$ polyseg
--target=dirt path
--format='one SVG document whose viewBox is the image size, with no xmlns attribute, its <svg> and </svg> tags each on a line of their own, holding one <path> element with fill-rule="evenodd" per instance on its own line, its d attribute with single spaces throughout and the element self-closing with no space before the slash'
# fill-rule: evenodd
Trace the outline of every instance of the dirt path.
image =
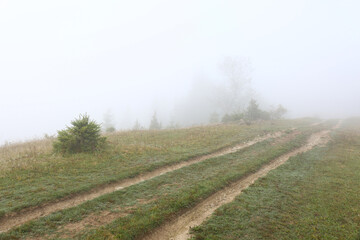
<svg viewBox="0 0 360 240">
<path fill-rule="evenodd" d="M 252 184 L 259 178 L 263 177 L 270 171 L 276 168 L 286 162 L 291 157 L 309 150 L 313 148 L 314 146 L 324 144 L 330 139 L 329 135 L 330 131 L 326 130 L 314 134 L 308 139 L 307 144 L 295 150 L 281 156 L 270 163 L 264 166 L 257 172 L 232 184 L 224 189 L 214 194 L 196 206 L 173 221 L 166 224 L 156 230 L 151 234 L 145 237 L 144 240 L 161 240 L 165 239 L 178 240 L 185 240 L 190 237 L 189 232 L 190 227 L 198 226 L 208 217 L 213 214 L 216 209 L 225 204 L 232 202 L 241 192 Z M 335 128 L 339 127 L 339 123 Z"/>
<path fill-rule="evenodd" d="M 106 194 L 128 187 L 164 174 L 211 158 L 233 153 L 262 141 L 272 138 L 276 138 L 281 136 L 284 132 L 278 132 L 258 137 L 248 142 L 244 143 L 209 154 L 194 158 L 187 161 L 157 169 L 151 172 L 145 173 L 133 178 L 124 180 L 111 184 L 93 189 L 92 191 L 86 193 L 80 194 L 51 203 L 46 204 L 35 208 L 24 210 L 15 214 L 3 217 L 0 221 L 0 233 L 5 232 L 13 228 L 21 225 L 31 220 L 46 216 L 54 212 L 76 206 L 80 204 Z"/>
</svg>

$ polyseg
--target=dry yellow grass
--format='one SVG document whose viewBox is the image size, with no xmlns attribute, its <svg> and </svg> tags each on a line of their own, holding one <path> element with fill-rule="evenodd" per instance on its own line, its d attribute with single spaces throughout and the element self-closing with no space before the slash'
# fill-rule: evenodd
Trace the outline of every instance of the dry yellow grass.
<svg viewBox="0 0 360 240">
<path fill-rule="evenodd" d="M 0 171 L 8 168 L 24 166 L 30 164 L 35 161 L 38 161 L 38 157 L 42 155 L 51 153 L 52 149 L 53 138 L 49 137 L 50 138 L 38 139 L 32 140 L 24 142 L 8 143 L 5 144 L 0 147 Z"/>
</svg>

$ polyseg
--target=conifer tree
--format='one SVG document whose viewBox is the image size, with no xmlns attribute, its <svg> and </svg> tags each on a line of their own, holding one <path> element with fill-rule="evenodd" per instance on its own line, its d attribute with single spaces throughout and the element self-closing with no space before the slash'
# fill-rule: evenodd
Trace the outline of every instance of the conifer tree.
<svg viewBox="0 0 360 240">
<path fill-rule="evenodd" d="M 149 129 L 152 130 L 157 130 L 161 129 L 161 123 L 158 121 L 157 116 L 155 111 L 152 118 L 152 119 L 150 123 Z"/>
</svg>

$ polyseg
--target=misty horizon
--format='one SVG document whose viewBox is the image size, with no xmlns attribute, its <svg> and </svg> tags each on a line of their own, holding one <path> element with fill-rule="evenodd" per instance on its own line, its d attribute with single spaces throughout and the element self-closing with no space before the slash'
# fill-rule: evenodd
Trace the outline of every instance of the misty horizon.
<svg viewBox="0 0 360 240">
<path fill-rule="evenodd" d="M 42 137 L 46 134 L 52 135 L 69 125 L 71 120 L 85 113 L 98 122 L 104 122 L 104 114 L 109 113 L 116 129 L 131 129 L 137 120 L 144 128 L 148 128 L 155 111 L 164 128 L 173 121 L 183 127 L 208 123 L 211 114 L 215 112 L 222 116 L 226 113 L 244 110 L 251 98 L 256 99 L 262 109 L 269 110 L 281 104 L 288 110 L 287 118 L 307 117 L 330 118 L 342 118 L 360 115 L 360 69 L 357 65 L 360 59 L 360 31 L 355 23 L 360 21 L 358 13 L 360 3 L 356 1 L 264 1 L 149 1 L 123 2 L 107 1 L 103 2 L 71 1 L 52 2 L 46 1 L 5 1 L 0 1 L 0 79 L 1 83 L 0 108 L 2 119 L 0 130 L 0 146 L 6 141 L 16 141 Z M 233 59 L 242 70 L 239 79 L 244 82 L 237 105 L 223 104 L 233 88 L 229 82 L 230 78 L 222 66 L 227 59 Z"/>
</svg>

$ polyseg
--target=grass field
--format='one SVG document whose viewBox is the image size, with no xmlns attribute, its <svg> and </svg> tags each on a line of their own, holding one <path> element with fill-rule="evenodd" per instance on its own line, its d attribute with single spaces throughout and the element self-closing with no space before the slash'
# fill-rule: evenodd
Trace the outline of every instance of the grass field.
<svg viewBox="0 0 360 240">
<path fill-rule="evenodd" d="M 194 239 L 325 239 L 360 239 L 360 119 L 352 119 L 344 122 L 342 128 L 333 133 L 333 140 L 325 147 L 315 149 L 295 157 L 252 185 L 231 203 L 219 208 L 211 218 L 200 226 L 193 229 Z"/>
<path fill-rule="evenodd" d="M 51 139 L 40 140 L 33 142 L 0 147 L 0 218 L 6 214 L 18 211 L 24 208 L 34 206 L 80 192 L 84 192 L 95 187 L 123 179 L 135 176 L 140 173 L 153 170 L 162 166 L 188 160 L 189 158 L 211 152 L 241 142 L 247 141 L 259 135 L 280 130 L 303 126 L 312 121 L 288 121 L 268 122 L 249 126 L 236 124 L 198 127 L 186 129 L 154 131 L 132 131 L 116 133 L 108 136 L 109 146 L 106 152 L 96 155 L 80 154 L 64 157 L 52 154 Z"/>
<path fill-rule="evenodd" d="M 335 125 L 336 121 L 329 121 L 313 126 L 313 120 L 286 120 L 275 122 L 266 122 L 250 125 L 217 125 L 175 130 L 120 132 L 109 136 L 109 147 L 106 152 L 97 155 L 81 154 L 63 157 L 51 153 L 51 139 L 40 140 L 39 151 L 33 148 L 34 153 L 27 156 L 21 154 L 21 145 L 5 146 L 7 156 L 21 156 L 6 162 L 1 169 L 0 205 L 3 211 L 2 220 L 26 208 L 46 203 L 92 189 L 97 186 L 104 186 L 108 183 L 124 179 L 171 164 L 185 161 L 191 158 L 254 139 L 255 137 L 280 130 L 284 132 L 282 136 L 262 141 L 233 153 L 211 158 L 167 173 L 111 193 L 106 194 L 73 207 L 54 212 L 44 217 L 36 218 L 9 231 L 0 234 L 0 240 L 11 239 L 141 239 L 165 223 L 177 218 L 180 214 L 191 209 L 205 199 L 234 182 L 257 171 L 264 165 L 284 154 L 302 146 L 313 133 L 328 129 Z M 196 239 L 239 239 L 232 232 L 222 225 L 233 220 L 230 214 L 227 222 L 215 223 L 217 231 L 223 234 L 229 232 L 227 236 L 211 235 L 206 225 L 195 228 Z M 359 126 L 355 120 L 348 120 L 342 129 L 335 134 L 334 146 L 343 138 L 347 139 L 351 132 L 351 139 L 356 139 L 355 129 Z M 287 204 L 275 206 L 281 209 Z M 12 151 L 11 147 L 15 147 L 16 151 Z M 250 201 L 256 202 L 256 197 Z M 277 239 L 279 235 L 272 239 Z"/>
<path fill-rule="evenodd" d="M 238 152 L 209 160 L 183 168 L 122 190 L 101 197 L 69 209 L 54 213 L 46 217 L 33 221 L 5 234 L 0 234 L 0 239 L 15 239 L 32 236 L 36 238 L 40 236 L 48 238 L 66 236 L 91 239 L 104 238 L 108 235 L 118 237 L 122 239 L 131 239 L 138 237 L 155 228 L 164 222 L 172 218 L 185 209 L 189 208 L 205 197 L 218 190 L 235 180 L 257 169 L 263 164 L 280 155 L 302 144 L 311 132 L 324 128 L 324 126 L 307 128 L 300 126 L 302 134 L 295 135 L 290 139 L 283 141 L 269 140 Z M 97 216 L 101 216 L 106 213 L 107 218 L 115 222 L 102 222 L 99 226 L 109 224 L 104 228 L 97 229 L 99 224 L 93 223 L 93 227 L 86 227 L 79 232 L 70 230 L 75 226 L 81 230 L 80 225 L 88 220 Z M 89 232 L 90 228 L 95 228 L 94 232 Z"/>
</svg>

